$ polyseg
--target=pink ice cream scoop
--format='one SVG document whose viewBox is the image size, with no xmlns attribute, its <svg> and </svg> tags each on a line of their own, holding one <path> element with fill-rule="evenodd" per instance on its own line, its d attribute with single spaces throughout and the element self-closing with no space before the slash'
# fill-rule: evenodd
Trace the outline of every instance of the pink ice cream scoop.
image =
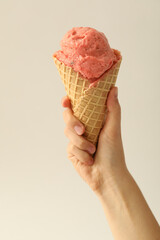
<svg viewBox="0 0 160 240">
<path fill-rule="evenodd" d="M 96 80 L 101 77 L 102 74 L 112 67 L 112 65 L 116 63 L 121 57 L 120 53 L 116 50 L 110 48 L 108 41 L 104 34 L 100 32 L 93 28 L 87 27 L 76 27 L 68 31 L 65 35 L 61 41 L 61 50 L 57 51 L 53 56 L 66 65 L 73 68 L 77 72 L 78 72 L 85 78 L 86 78 L 92 82 Z"/>
</svg>

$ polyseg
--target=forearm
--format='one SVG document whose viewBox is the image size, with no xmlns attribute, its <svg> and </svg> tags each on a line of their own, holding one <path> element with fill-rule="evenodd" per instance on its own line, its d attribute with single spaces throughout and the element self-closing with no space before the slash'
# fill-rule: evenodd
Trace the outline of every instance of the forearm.
<svg viewBox="0 0 160 240">
<path fill-rule="evenodd" d="M 160 240 L 160 229 L 158 224 L 146 202 L 140 190 L 132 177 L 127 170 L 121 177 L 113 180 L 110 186 L 105 189 L 99 197 L 105 212 L 105 214 L 109 224 L 115 240 Z"/>
</svg>

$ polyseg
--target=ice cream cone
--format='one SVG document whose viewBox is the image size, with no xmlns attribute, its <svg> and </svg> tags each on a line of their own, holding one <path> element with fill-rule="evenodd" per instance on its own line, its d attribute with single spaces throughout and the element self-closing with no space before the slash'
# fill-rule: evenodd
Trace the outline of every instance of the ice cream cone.
<svg viewBox="0 0 160 240">
<path fill-rule="evenodd" d="M 59 72 L 61 78 L 64 84 L 66 92 L 71 102 L 72 109 L 75 117 L 76 117 L 85 125 L 85 130 L 84 137 L 89 141 L 96 145 L 100 131 L 102 127 L 105 116 L 106 110 L 106 100 L 109 92 L 111 88 L 115 85 L 117 77 L 121 62 L 121 59 L 115 64 L 105 73 L 103 75 L 99 80 L 95 82 L 91 85 L 88 79 L 83 78 L 79 73 L 74 71 L 72 68 L 67 66 L 54 57 L 54 61 Z"/>
</svg>

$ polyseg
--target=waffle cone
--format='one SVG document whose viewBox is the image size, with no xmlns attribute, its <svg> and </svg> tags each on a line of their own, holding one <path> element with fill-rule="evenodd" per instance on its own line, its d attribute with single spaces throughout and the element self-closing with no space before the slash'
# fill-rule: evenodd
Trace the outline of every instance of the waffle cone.
<svg viewBox="0 0 160 240">
<path fill-rule="evenodd" d="M 87 79 L 83 78 L 79 73 L 74 71 L 72 68 L 67 66 L 54 57 L 54 61 L 58 70 L 63 83 L 65 87 L 66 92 L 70 100 L 74 116 L 80 120 L 83 124 L 85 126 L 85 130 L 84 137 L 89 141 L 96 145 L 100 131 L 102 127 L 105 116 L 106 110 L 106 102 L 108 94 L 111 88 L 115 85 L 117 77 L 121 62 L 121 59 L 109 70 L 105 73 L 104 73 L 102 77 L 91 86 L 90 83 Z"/>
</svg>

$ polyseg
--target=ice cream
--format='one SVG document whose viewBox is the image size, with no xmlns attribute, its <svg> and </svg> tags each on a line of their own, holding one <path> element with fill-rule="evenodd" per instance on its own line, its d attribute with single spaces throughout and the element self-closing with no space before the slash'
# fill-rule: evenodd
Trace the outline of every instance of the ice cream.
<svg viewBox="0 0 160 240">
<path fill-rule="evenodd" d="M 53 54 L 53 58 L 65 88 L 68 97 L 69 97 L 74 116 L 82 122 L 85 128 L 85 131 L 83 135 L 86 139 L 96 145 L 98 141 L 99 134 L 103 124 L 106 112 L 106 102 L 110 89 L 115 85 L 122 59 L 120 52 L 110 48 L 108 41 L 104 34 L 92 28 L 86 27 L 76 27 L 67 32 L 61 41 L 61 50 L 60 50 Z"/>
<path fill-rule="evenodd" d="M 61 41 L 61 50 L 57 51 L 53 56 L 57 58 L 61 62 L 63 62 L 66 66 L 71 67 L 77 72 L 78 72 L 85 78 L 86 78 L 92 82 L 99 78 L 108 70 L 121 58 L 119 51 L 111 49 L 107 39 L 103 33 L 96 30 L 96 29 L 88 27 L 75 27 L 68 31 L 65 35 Z"/>
</svg>

